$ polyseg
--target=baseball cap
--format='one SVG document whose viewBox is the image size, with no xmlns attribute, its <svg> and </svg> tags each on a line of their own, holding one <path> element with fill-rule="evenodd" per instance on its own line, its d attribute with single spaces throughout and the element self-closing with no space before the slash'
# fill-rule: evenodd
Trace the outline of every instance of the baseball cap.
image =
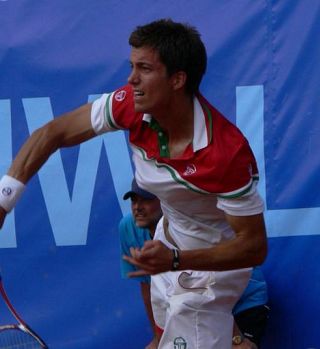
<svg viewBox="0 0 320 349">
<path fill-rule="evenodd" d="M 135 179 L 132 180 L 131 190 L 124 194 L 123 199 L 126 200 L 134 195 L 138 195 L 146 199 L 153 199 L 157 198 L 156 196 L 149 192 L 144 190 L 138 186 L 138 185 Z"/>
</svg>

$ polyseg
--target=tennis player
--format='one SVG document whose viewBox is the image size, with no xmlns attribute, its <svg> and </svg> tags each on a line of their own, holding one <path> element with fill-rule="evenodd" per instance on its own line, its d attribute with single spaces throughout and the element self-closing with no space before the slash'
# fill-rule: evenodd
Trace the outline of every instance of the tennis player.
<svg viewBox="0 0 320 349">
<path fill-rule="evenodd" d="M 241 132 L 210 104 L 199 92 L 199 86 L 206 69 L 206 50 L 197 30 L 191 26 L 164 19 L 137 27 L 129 37 L 131 70 L 127 85 L 104 95 L 93 103 L 84 105 L 55 119 L 33 133 L 22 147 L 9 170 L 0 183 L 0 227 L 6 214 L 12 209 L 28 181 L 39 169 L 53 152 L 60 148 L 76 145 L 103 133 L 120 129 L 128 129 L 136 171 L 135 176 L 139 186 L 160 198 L 164 218 L 158 224 L 154 239 L 145 243 L 143 248 L 132 249 L 126 260 L 141 269 L 132 273 L 131 277 L 152 274 L 151 291 L 155 322 L 162 335 L 159 348 L 231 349 L 232 343 L 232 309 L 248 283 L 252 267 L 263 262 L 267 253 L 267 244 L 263 213 L 263 203 L 255 188 L 258 178 L 257 165 L 249 145 Z"/>
</svg>

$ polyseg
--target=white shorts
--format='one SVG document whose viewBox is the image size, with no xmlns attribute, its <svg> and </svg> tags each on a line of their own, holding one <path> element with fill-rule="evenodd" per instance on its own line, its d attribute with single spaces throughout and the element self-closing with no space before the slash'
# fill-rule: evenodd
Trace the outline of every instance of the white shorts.
<svg viewBox="0 0 320 349">
<path fill-rule="evenodd" d="M 220 272 L 184 271 L 162 273 L 151 277 L 151 295 L 154 318 L 157 326 L 164 330 L 158 349 L 231 349 L 232 345 L 233 318 L 232 311 L 235 304 L 241 296 L 248 283 L 252 268 Z M 156 238 L 159 239 L 160 223 L 157 228 L 158 232 Z M 170 247 L 169 242 L 165 241 L 166 245 Z"/>
</svg>

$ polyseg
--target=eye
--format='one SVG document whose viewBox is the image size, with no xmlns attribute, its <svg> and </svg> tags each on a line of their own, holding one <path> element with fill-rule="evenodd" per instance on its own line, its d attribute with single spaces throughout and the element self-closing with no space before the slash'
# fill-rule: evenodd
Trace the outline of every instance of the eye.
<svg viewBox="0 0 320 349">
<path fill-rule="evenodd" d="M 141 68 L 142 71 L 146 72 L 150 72 L 152 70 L 150 66 L 148 65 L 142 65 Z"/>
</svg>

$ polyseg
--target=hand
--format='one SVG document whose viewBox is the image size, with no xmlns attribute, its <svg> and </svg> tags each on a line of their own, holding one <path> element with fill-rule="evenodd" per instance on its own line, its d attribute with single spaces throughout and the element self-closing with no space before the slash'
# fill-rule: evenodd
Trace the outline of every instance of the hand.
<svg viewBox="0 0 320 349">
<path fill-rule="evenodd" d="M 243 342 L 241 344 L 237 345 L 233 345 L 232 348 L 233 349 L 258 349 L 255 343 L 254 343 L 249 340 L 250 339 L 244 338 Z"/>
<path fill-rule="evenodd" d="M 4 223 L 6 215 L 7 215 L 7 213 L 0 205 L 0 229 L 1 229 Z"/>
<path fill-rule="evenodd" d="M 131 256 L 123 256 L 123 259 L 136 266 L 140 270 L 128 273 L 128 277 L 132 277 L 146 275 L 151 275 L 160 273 L 171 270 L 173 257 L 172 251 L 167 247 L 159 240 L 149 240 L 151 241 L 146 241 L 144 245 L 141 249 L 137 248 L 130 248 Z"/>
</svg>

